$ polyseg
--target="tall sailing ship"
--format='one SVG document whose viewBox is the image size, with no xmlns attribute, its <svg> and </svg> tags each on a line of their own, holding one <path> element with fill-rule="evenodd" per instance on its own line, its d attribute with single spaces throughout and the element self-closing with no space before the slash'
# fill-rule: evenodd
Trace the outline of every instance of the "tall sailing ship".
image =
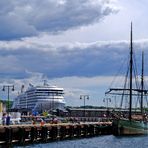
<svg viewBox="0 0 148 148">
<path fill-rule="evenodd" d="M 124 88 L 110 88 L 109 91 L 106 92 L 106 94 L 111 95 L 119 95 L 122 97 L 122 101 L 123 101 L 123 97 L 125 96 L 129 98 L 128 102 L 129 106 L 128 108 L 129 112 L 128 116 L 119 116 L 113 119 L 113 134 L 116 135 L 137 135 L 148 134 L 148 126 L 146 116 L 144 115 L 143 104 L 143 99 L 148 93 L 148 91 L 144 89 L 144 52 L 142 52 L 142 68 L 141 77 L 141 81 L 140 85 L 136 84 L 137 88 L 132 84 L 135 82 L 133 82 L 135 74 L 134 65 L 133 49 L 132 32 L 132 22 L 131 24 L 130 43 L 130 56 L 128 70 L 126 74 L 125 82 L 124 84 Z M 138 98 L 140 95 L 139 105 L 140 103 L 140 115 L 138 118 L 134 118 L 132 106 L 134 101 L 133 99 L 136 97 Z M 126 86 L 127 83 L 129 87 L 127 89 Z"/>
</svg>

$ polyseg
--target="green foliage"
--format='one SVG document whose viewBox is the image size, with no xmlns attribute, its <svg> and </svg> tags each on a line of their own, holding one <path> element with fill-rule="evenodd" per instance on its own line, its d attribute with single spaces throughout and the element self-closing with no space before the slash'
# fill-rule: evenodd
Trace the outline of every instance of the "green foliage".
<svg viewBox="0 0 148 148">
<path fill-rule="evenodd" d="M 6 104 L 6 108 L 8 108 L 8 100 L 1 100 L 1 101 L 5 106 Z M 9 101 L 9 108 L 11 108 L 13 103 L 13 101 Z"/>
</svg>

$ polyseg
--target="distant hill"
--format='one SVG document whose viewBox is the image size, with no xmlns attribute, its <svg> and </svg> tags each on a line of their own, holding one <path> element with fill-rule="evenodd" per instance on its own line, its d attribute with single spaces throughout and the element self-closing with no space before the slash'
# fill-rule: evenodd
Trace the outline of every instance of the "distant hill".
<svg viewBox="0 0 148 148">
<path fill-rule="evenodd" d="M 88 109 L 103 109 L 107 107 L 101 106 L 96 106 L 86 105 L 85 108 Z M 75 107 L 73 106 L 67 106 L 67 108 L 84 108 L 84 106 L 78 106 L 80 107 L 76 106 Z"/>
</svg>

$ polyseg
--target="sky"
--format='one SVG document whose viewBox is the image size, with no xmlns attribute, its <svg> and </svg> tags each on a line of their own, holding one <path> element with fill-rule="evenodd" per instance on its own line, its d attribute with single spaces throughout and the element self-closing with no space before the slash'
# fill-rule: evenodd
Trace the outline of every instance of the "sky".
<svg viewBox="0 0 148 148">
<path fill-rule="evenodd" d="M 69 0 L 46 0 L 42 1 L 38 0 L 20 0 L 1 0 L 0 3 L 0 80 L 0 88 L 8 84 L 15 86 L 15 91 L 10 93 L 12 101 L 20 91 L 23 84 L 27 90 L 28 84 L 39 85 L 43 84 L 43 80 L 47 80 L 48 84 L 64 88 L 66 105 L 73 106 L 78 106 L 83 105 L 83 101 L 80 99 L 80 95 L 89 95 L 89 100 L 87 100 L 86 105 L 91 105 L 100 106 L 105 105 L 103 101 L 105 92 L 109 87 L 113 81 L 118 70 L 122 67 L 123 69 L 122 74 L 118 75 L 122 79 L 125 69 L 129 51 L 130 29 L 131 20 L 133 23 L 133 28 L 134 50 L 136 53 L 137 64 L 140 69 L 141 51 L 144 50 L 146 59 L 148 55 L 148 28 L 147 9 L 148 1 L 144 0 L 139 1 L 137 0 Z M 7 99 L 7 93 L 0 90 L 0 95 L 1 99 Z M 147 77 L 148 73 L 148 61 L 145 60 L 145 74 Z M 110 103 L 115 104 L 114 100 Z M 121 80 L 116 83 L 120 84 Z"/>
</svg>

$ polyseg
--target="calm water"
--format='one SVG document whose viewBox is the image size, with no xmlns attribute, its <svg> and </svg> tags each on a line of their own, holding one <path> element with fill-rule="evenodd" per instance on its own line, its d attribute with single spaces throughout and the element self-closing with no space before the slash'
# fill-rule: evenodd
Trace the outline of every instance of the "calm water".
<svg viewBox="0 0 148 148">
<path fill-rule="evenodd" d="M 102 136 L 93 138 L 89 138 L 73 140 L 68 140 L 55 142 L 43 144 L 40 144 L 25 146 L 23 148 L 148 148 L 148 136 L 132 137 L 115 137 L 111 135 L 112 136 Z M 14 147 L 17 148 L 21 148 L 23 147 Z"/>
</svg>

